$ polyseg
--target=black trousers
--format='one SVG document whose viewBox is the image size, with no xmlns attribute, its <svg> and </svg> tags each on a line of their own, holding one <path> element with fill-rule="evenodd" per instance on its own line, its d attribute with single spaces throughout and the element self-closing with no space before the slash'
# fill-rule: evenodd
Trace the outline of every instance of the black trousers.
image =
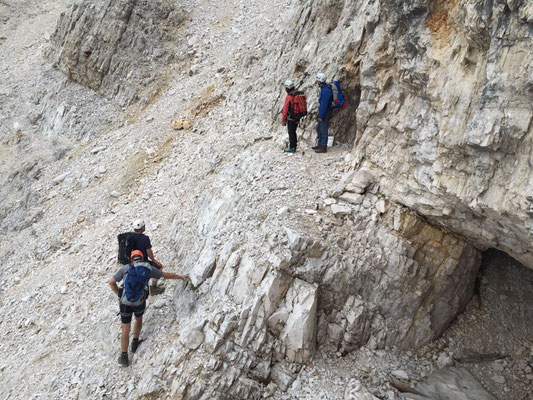
<svg viewBox="0 0 533 400">
<path fill-rule="evenodd" d="M 298 121 L 288 120 L 287 119 L 287 124 L 289 139 L 289 147 L 295 149 L 297 148 L 297 137 L 296 130 L 298 125 Z"/>
</svg>

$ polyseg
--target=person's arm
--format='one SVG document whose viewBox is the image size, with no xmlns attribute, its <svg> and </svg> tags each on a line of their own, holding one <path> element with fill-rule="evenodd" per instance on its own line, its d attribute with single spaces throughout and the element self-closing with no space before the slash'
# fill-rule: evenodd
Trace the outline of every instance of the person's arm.
<svg viewBox="0 0 533 400">
<path fill-rule="evenodd" d="M 179 275 L 174 273 L 168 272 L 162 272 L 162 277 L 166 279 L 179 279 L 184 280 L 188 278 L 188 275 Z"/>
<path fill-rule="evenodd" d="M 285 99 L 284 107 L 283 108 L 283 112 L 282 116 L 281 123 L 283 126 L 286 124 L 286 121 L 288 114 L 291 98 L 291 96 L 287 95 Z"/>
<path fill-rule="evenodd" d="M 117 283 L 117 282 L 114 277 L 111 277 L 108 282 L 109 285 L 114 293 L 118 296 L 119 296 L 119 289 Z"/>
<path fill-rule="evenodd" d="M 163 267 L 161 263 L 155 259 L 151 248 L 150 248 L 146 250 L 148 258 L 149 259 L 155 263 L 161 270 Z"/>
<path fill-rule="evenodd" d="M 326 112 L 331 101 L 332 95 L 331 89 L 324 85 L 321 89 L 319 99 L 318 120 L 321 123 L 323 119 Z"/>
</svg>

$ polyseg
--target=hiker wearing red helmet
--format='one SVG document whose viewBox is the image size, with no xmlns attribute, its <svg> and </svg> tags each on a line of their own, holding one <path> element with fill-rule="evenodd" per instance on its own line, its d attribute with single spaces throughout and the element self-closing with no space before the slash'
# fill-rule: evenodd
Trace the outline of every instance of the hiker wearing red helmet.
<svg viewBox="0 0 533 400">
<path fill-rule="evenodd" d="M 146 294 L 148 282 L 150 278 L 180 279 L 185 280 L 189 275 L 180 275 L 168 272 L 164 272 L 156 268 L 144 261 L 144 257 L 142 251 L 138 250 L 131 251 L 130 263 L 123 266 L 112 276 L 108 282 L 112 290 L 119 298 L 120 313 L 122 325 L 121 346 L 121 354 L 118 361 L 120 365 L 125 367 L 129 366 L 128 351 L 132 315 L 135 314 L 135 323 L 131 348 L 132 353 L 135 353 L 142 340 L 139 339 L 142 326 L 142 319 L 146 306 Z M 124 280 L 123 288 L 118 287 L 117 282 Z"/>
</svg>

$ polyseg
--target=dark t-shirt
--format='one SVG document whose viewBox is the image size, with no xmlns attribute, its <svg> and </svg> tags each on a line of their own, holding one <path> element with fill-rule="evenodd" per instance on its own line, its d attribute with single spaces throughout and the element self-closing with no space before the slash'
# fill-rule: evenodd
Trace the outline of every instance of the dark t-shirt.
<svg viewBox="0 0 533 400">
<path fill-rule="evenodd" d="M 140 250 L 143 254 L 144 258 L 144 260 L 148 260 L 147 250 L 152 248 L 150 240 L 148 236 L 144 234 L 137 234 L 136 240 L 135 243 L 135 248 L 136 250 Z"/>
</svg>

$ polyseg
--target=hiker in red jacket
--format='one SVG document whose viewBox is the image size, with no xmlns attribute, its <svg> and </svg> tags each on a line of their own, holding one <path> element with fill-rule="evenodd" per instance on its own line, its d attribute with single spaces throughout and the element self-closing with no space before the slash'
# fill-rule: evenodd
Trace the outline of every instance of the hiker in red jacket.
<svg viewBox="0 0 533 400">
<path fill-rule="evenodd" d="M 296 152 L 297 144 L 297 136 L 296 131 L 299 121 L 307 112 L 306 100 L 305 95 L 301 92 L 296 91 L 294 83 L 292 80 L 287 80 L 283 83 L 287 93 L 284 105 L 281 123 L 283 126 L 287 125 L 289 138 L 289 147 L 283 151 L 287 153 L 292 153 Z"/>
</svg>

